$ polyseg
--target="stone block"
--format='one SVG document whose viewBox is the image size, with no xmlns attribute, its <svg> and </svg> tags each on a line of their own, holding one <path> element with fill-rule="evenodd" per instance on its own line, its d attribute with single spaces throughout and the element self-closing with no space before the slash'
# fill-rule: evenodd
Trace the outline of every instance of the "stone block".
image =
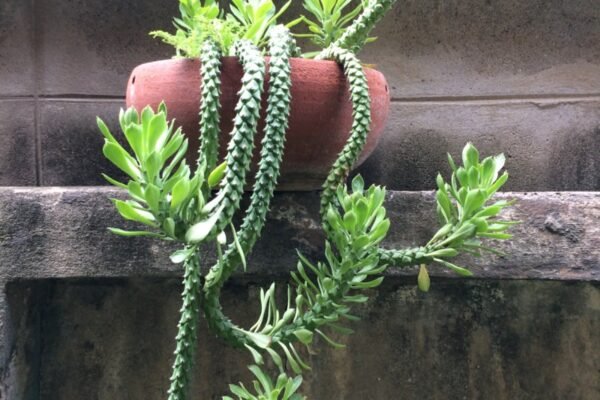
<svg viewBox="0 0 600 400">
<path fill-rule="evenodd" d="M 39 58 L 41 64 L 40 93 L 46 95 L 124 96 L 127 80 L 132 69 L 140 63 L 171 57 L 174 53 L 170 47 L 162 44 L 148 36 L 149 31 L 160 29 L 171 29 L 171 19 L 178 13 L 177 2 L 157 0 L 115 0 L 82 2 L 78 1 L 46 0 L 37 4 L 40 19 L 41 52 Z"/>
<path fill-rule="evenodd" d="M 33 10 L 32 1 L 14 0 L 3 0 L 0 4 L 0 97 L 9 96 L 30 96 L 34 94 L 35 88 L 34 41 Z"/>
<path fill-rule="evenodd" d="M 471 140 L 485 156 L 504 152 L 507 159 L 506 166 L 511 176 L 505 190 L 518 191 L 600 190 L 600 99 L 555 99 L 548 100 L 480 101 L 456 102 L 393 102 L 386 130 L 375 152 L 359 169 L 367 181 L 384 185 L 393 190 L 426 190 L 435 188 L 435 177 L 440 170 L 448 177 L 449 169 L 446 156 L 448 151 L 458 160 L 464 145 Z"/>
<path fill-rule="evenodd" d="M 40 109 L 41 173 L 41 184 L 45 186 L 62 185 L 103 185 L 108 184 L 100 174 L 106 173 L 116 178 L 120 178 L 122 174 L 105 159 L 102 153 L 103 137 L 96 124 L 96 116 L 100 116 L 115 134 L 119 134 L 118 113 L 120 107 L 124 106 L 123 101 L 95 101 L 55 100 L 40 102 Z"/>
<path fill-rule="evenodd" d="M 567 2 L 561 0 L 495 1 L 465 0 L 458 1 L 410 0 L 398 2 L 373 33 L 379 39 L 374 43 L 367 45 L 360 56 L 365 63 L 374 63 L 387 77 L 393 98 L 402 99 L 410 98 L 517 97 L 592 94 L 600 94 L 600 9 L 596 0 L 575 0 Z"/>
<path fill-rule="evenodd" d="M 593 283 L 498 281 L 434 281 L 430 293 L 418 293 L 411 281 L 394 277 L 369 293 L 371 300 L 355 312 L 362 320 L 343 324 L 356 332 L 347 337 L 327 332 L 348 347 L 334 350 L 318 337 L 312 347 L 313 355 L 299 349 L 312 367 L 304 376 L 303 393 L 312 399 L 378 400 L 385 399 L 517 399 L 596 399 L 600 394 L 597 378 L 600 319 L 597 310 L 600 299 L 600 287 Z M 28 314 L 39 315 L 21 328 L 20 352 L 28 346 L 39 351 L 22 370 L 30 389 L 39 389 L 39 394 L 21 399 L 76 400 L 83 398 L 144 400 L 165 399 L 168 384 L 181 287 L 176 279 L 131 279 L 100 281 L 54 281 L 34 290 L 27 281 L 11 285 L 13 293 L 37 293 L 38 301 Z M 252 360 L 246 351 L 233 350 L 212 335 L 201 320 L 198 344 L 199 348 L 189 399 L 216 399 L 225 394 L 229 383 L 249 382 L 250 376 L 245 367 Z M 235 322 L 248 327 L 257 316 L 259 288 L 270 283 L 262 280 L 250 283 L 234 281 L 224 289 L 224 309 Z M 44 334 L 37 345 L 31 333 L 38 327 Z M 40 375 L 28 375 L 27 370 L 38 370 Z"/>
<path fill-rule="evenodd" d="M 133 224 L 124 223 L 108 199 L 123 196 L 123 191 L 105 188 L 7 188 L 0 191 L 0 281 L 63 278 L 117 278 L 143 276 L 159 277 L 180 275 L 181 269 L 168 260 L 168 255 L 178 248 L 176 244 L 148 238 L 125 239 L 109 233 L 106 227 L 141 228 Z M 515 239 L 492 245 L 505 254 L 501 256 L 461 257 L 456 263 L 472 268 L 475 276 L 484 279 L 538 279 L 596 281 L 600 279 L 600 194 L 596 193 L 504 193 L 500 197 L 516 201 L 515 205 L 506 211 L 505 218 L 523 222 L 511 229 Z M 283 277 L 296 267 L 298 250 L 314 261 L 322 259 L 324 243 L 319 214 L 319 198 L 317 193 L 278 194 L 274 199 L 263 234 L 248 260 L 250 277 Z M 385 205 L 392 224 L 384 246 L 390 248 L 402 248 L 424 245 L 438 228 L 433 192 L 398 192 L 390 191 Z M 416 276 L 416 268 L 400 270 L 390 268 L 385 274 Z M 455 277 L 449 270 L 438 266 L 431 269 L 432 276 Z M 215 262 L 215 251 L 204 250 L 203 263 L 208 266 Z"/>
<path fill-rule="evenodd" d="M 36 150 L 35 127 L 35 106 L 34 101 L 24 100 L 0 100 L 0 186 L 30 186 L 36 184 Z"/>
</svg>

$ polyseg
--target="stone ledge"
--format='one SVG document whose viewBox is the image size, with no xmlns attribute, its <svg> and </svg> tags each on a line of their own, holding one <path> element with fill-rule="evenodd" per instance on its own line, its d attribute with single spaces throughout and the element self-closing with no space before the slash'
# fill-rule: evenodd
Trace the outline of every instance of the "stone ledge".
<svg viewBox="0 0 600 400">
<path fill-rule="evenodd" d="M 178 276 L 179 267 L 170 263 L 167 256 L 174 245 L 147 238 L 128 239 L 116 237 L 107 232 L 106 226 L 124 226 L 108 198 L 123 196 L 121 191 L 104 187 L 81 188 L 0 188 L 0 282 L 57 278 L 107 278 L 149 276 Z M 499 246 L 506 256 L 487 256 L 481 259 L 463 258 L 460 262 L 471 267 L 477 278 L 494 279 L 538 279 L 596 281 L 600 279 L 600 193 L 583 192 L 503 193 L 502 197 L 517 200 L 516 204 L 505 216 L 523 222 L 513 229 L 515 239 Z M 275 197 L 263 237 L 249 260 L 249 275 L 252 279 L 285 275 L 296 263 L 295 248 L 314 259 L 321 258 L 323 242 L 318 215 L 318 193 L 282 193 Z M 435 228 L 432 192 L 392 192 L 388 193 L 387 208 L 392 221 L 392 228 L 385 247 L 402 247 L 419 245 L 427 241 Z M 390 270 L 388 275 L 414 275 L 417 271 L 411 270 Z M 433 276 L 452 276 L 445 270 L 432 267 Z M 214 254 L 207 249 L 207 265 L 214 260 Z"/>
</svg>

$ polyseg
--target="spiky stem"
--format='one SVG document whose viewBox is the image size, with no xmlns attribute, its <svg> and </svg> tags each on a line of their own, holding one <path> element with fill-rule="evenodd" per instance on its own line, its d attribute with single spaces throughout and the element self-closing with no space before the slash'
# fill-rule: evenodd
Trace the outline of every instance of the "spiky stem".
<svg viewBox="0 0 600 400">
<path fill-rule="evenodd" d="M 201 296 L 201 276 L 199 260 L 197 252 L 185 262 L 184 267 L 183 290 L 182 294 L 183 302 L 180 312 L 180 318 L 176 340 L 175 360 L 172 369 L 171 383 L 169 390 L 169 400 L 184 400 L 186 396 L 190 372 L 193 362 L 197 345 L 197 330 L 199 311 Z"/>
<path fill-rule="evenodd" d="M 204 162 L 206 171 L 212 171 L 215 167 L 217 162 L 219 142 L 220 104 L 220 96 L 221 80 L 220 76 L 221 60 L 221 52 L 217 44 L 212 40 L 208 38 L 203 45 L 200 59 L 201 63 L 201 78 L 202 80 L 201 89 L 200 121 L 201 143 L 199 150 L 198 166 Z"/>
<path fill-rule="evenodd" d="M 331 47 L 336 47 L 349 50 L 355 54 L 359 52 L 366 42 L 371 31 L 375 26 L 384 16 L 388 10 L 392 7 L 396 0 L 370 0 L 361 13 L 344 33 Z M 326 48 L 317 57 L 317 59 L 326 59 L 331 48 Z"/>
<path fill-rule="evenodd" d="M 349 139 L 336 160 L 323 186 L 323 192 L 321 196 L 321 214 L 323 221 L 328 208 L 332 205 L 337 187 L 343 185 L 350 171 L 357 160 L 365 144 L 370 128 L 371 119 L 369 91 L 365 74 L 357 57 L 350 51 L 335 46 L 323 52 L 324 58 L 336 60 L 344 69 L 349 84 L 353 110 L 353 122 Z"/>
<path fill-rule="evenodd" d="M 264 58 L 256 46 L 247 40 L 241 40 L 235 44 L 235 54 L 238 56 L 244 70 L 244 74 L 242 78 L 242 87 L 239 93 L 239 100 L 235 108 L 236 115 L 226 158 L 227 168 L 219 195 L 224 195 L 222 203 L 223 208 L 213 232 L 217 233 L 222 231 L 230 224 L 235 212 L 239 207 L 246 181 L 246 174 L 249 169 L 254 147 L 254 137 L 257 130 L 265 72 Z"/>
<path fill-rule="evenodd" d="M 290 111 L 291 98 L 290 59 L 293 42 L 288 30 L 284 26 L 271 29 L 269 72 L 270 76 L 266 118 L 265 133 L 262 143 L 261 156 L 251 199 L 247 212 L 238 234 L 239 241 L 243 253 L 250 252 L 262 230 L 279 175 L 283 155 L 286 133 Z M 226 316 L 222 313 L 219 301 L 220 290 L 223 284 L 240 264 L 239 250 L 232 244 L 225 253 L 221 261 L 214 266 L 207 275 L 204 287 L 206 300 L 203 304 L 204 311 L 211 327 L 216 331 L 224 332 L 228 330 L 227 336 L 233 335 L 233 342 L 237 332 L 220 328 L 221 321 L 227 320 Z"/>
</svg>

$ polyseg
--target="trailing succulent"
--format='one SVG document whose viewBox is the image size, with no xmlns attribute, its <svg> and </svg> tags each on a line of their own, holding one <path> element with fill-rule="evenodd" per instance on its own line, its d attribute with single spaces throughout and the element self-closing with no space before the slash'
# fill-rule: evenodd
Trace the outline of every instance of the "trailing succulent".
<svg viewBox="0 0 600 400">
<path fill-rule="evenodd" d="M 197 341 L 197 327 L 200 314 L 204 314 L 210 329 L 232 346 L 248 350 L 255 364 L 249 368 L 256 378 L 251 387 L 231 384 L 228 399 L 303 400 L 299 392 L 302 371 L 310 368 L 301 356 L 303 346 L 310 347 L 316 335 L 336 347 L 343 347 L 328 336 L 328 332 L 351 333 L 342 323 L 356 319 L 351 308 L 368 300 L 368 290 L 381 285 L 386 269 L 421 265 L 417 286 L 427 292 L 430 282 L 425 264 L 438 263 L 465 277 L 470 271 L 449 261 L 461 252 L 473 254 L 494 250 L 482 244 L 481 239 L 506 239 L 512 222 L 498 221 L 497 216 L 510 203 L 491 199 L 508 179 L 502 155 L 480 159 L 478 151 L 470 143 L 464 148 L 460 167 L 449 157 L 452 173 L 449 183 L 437 175 L 437 211 L 442 226 L 428 243 L 421 247 L 405 249 L 385 249 L 381 245 L 391 225 L 384 206 L 385 189 L 376 185 L 366 188 L 360 176 L 353 179 L 349 188 L 344 184 L 364 145 L 370 126 L 370 100 L 364 71 L 355 54 L 368 40 L 372 28 L 395 0 L 363 0 L 348 20 L 339 16 L 348 1 L 306 0 L 308 10 L 322 22 L 322 29 L 311 28 L 318 42 L 327 46 L 315 57 L 334 60 L 341 65 L 349 83 L 354 118 L 351 134 L 323 186 L 320 209 L 326 238 L 324 259 L 312 261 L 299 253 L 297 267 L 287 288 L 287 302 L 283 309 L 277 305 L 275 284 L 260 292 L 261 306 L 254 326 L 240 328 L 225 315 L 220 303 L 221 288 L 238 268 L 246 269 L 246 257 L 260 236 L 280 172 L 291 101 L 290 59 L 298 50 L 288 28 L 274 23 L 278 16 L 269 0 L 234 1 L 234 16 L 225 18 L 215 1 L 180 0 L 183 19 L 176 21 L 182 40 L 192 36 L 197 50 L 182 50 L 183 55 L 197 52 L 201 59 L 200 149 L 196 166 L 186 164 L 188 142 L 181 130 L 168 120 L 164 103 L 155 111 L 148 107 L 139 112 L 132 108 L 120 113 L 119 122 L 130 150 L 124 148 L 99 118 L 98 125 L 105 138 L 104 155 L 130 178 L 126 184 L 106 176 L 107 181 L 128 191 L 129 200 L 112 200 L 123 218 L 145 225 L 146 230 L 132 231 L 110 228 L 113 233 L 125 236 L 149 236 L 178 243 L 181 248 L 171 255 L 172 262 L 183 265 L 183 304 L 181 309 L 168 399 L 185 399 Z M 224 53 L 238 56 L 244 72 L 225 162 L 218 165 L 220 61 Z M 251 197 L 241 225 L 235 226 L 232 218 L 239 211 L 257 131 L 266 65 L 261 49 L 268 53 L 269 79 L 265 128 L 259 164 Z M 208 243 L 215 245 L 219 260 L 202 275 L 200 245 Z M 268 358 L 280 374 L 274 382 L 262 368 Z M 345 27 L 337 31 L 323 22 L 332 15 Z M 298 375 L 293 379 L 286 375 L 290 370 Z M 208 21 L 213 27 L 202 32 Z"/>
</svg>

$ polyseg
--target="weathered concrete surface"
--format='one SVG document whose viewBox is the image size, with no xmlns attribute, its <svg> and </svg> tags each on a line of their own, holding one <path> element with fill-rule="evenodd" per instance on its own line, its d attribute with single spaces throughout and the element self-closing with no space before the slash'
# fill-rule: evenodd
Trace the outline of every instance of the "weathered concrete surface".
<svg viewBox="0 0 600 400">
<path fill-rule="evenodd" d="M 435 177 L 438 171 L 448 172 L 447 151 L 458 158 L 465 143 L 471 140 L 483 154 L 494 154 L 504 152 L 507 157 L 507 167 L 511 175 L 506 188 L 511 191 L 600 190 L 600 97 L 594 98 L 539 100 L 502 100 L 455 102 L 399 102 L 393 103 L 386 131 L 377 149 L 359 170 L 367 181 L 384 185 L 393 190 L 428 190 L 435 187 Z"/>
<path fill-rule="evenodd" d="M 596 0 L 548 1 L 541 0 L 489 2 L 474 0 L 460 1 L 411 0 L 399 1 L 375 32 L 380 40 L 367 46 L 361 56 L 366 62 L 375 63 L 387 75 L 394 98 L 418 97 L 504 96 L 600 94 L 600 11 Z M 129 0 L 92 1 L 74 6 L 72 1 L 48 0 L 38 3 L 40 62 L 43 67 L 40 85 L 43 94 L 113 95 L 121 97 L 129 72 L 137 63 L 170 57 L 173 50 L 148 37 L 147 31 L 160 28 L 171 29 L 171 17 L 177 14 L 176 2 Z M 289 20 L 301 12 L 301 2 L 297 1 Z"/>
<path fill-rule="evenodd" d="M 7 96 L 20 96 L 33 95 L 35 88 L 34 33 L 34 23 L 33 2 L 20 0 L 1 0 L 0 5 L 0 97 Z"/>
<path fill-rule="evenodd" d="M 1 188 L 0 194 L 0 280 L 95 277 L 168 276 L 179 275 L 179 268 L 168 262 L 168 251 L 175 247 L 150 239 L 123 239 L 107 233 L 106 226 L 124 226 L 108 198 L 121 196 L 122 192 L 108 188 Z M 506 218 L 524 222 L 513 229 L 515 240 L 497 245 L 507 256 L 461 260 L 473 268 L 475 275 L 484 278 L 583 280 L 600 281 L 600 193 L 505 193 L 503 197 L 516 200 L 516 205 L 505 214 Z M 318 213 L 318 193 L 280 194 L 274 200 L 263 237 L 252 254 L 249 272 L 258 276 L 285 274 L 296 265 L 296 247 L 312 258 L 322 258 L 323 242 Z M 387 208 L 393 225 L 385 245 L 394 248 L 423 245 L 436 230 L 432 192 L 392 192 L 388 194 Z M 451 276 L 444 271 L 433 270 L 434 275 Z M 207 264 L 214 259 L 212 252 L 207 251 Z M 414 270 L 401 272 L 414 276 Z"/>
<path fill-rule="evenodd" d="M 343 350 L 332 350 L 321 340 L 313 346 L 316 354 L 307 358 L 314 369 L 305 375 L 304 393 L 313 400 L 454 399 L 557 399 L 596 400 L 600 395 L 598 372 L 600 365 L 600 286 L 596 283 L 442 280 L 434 279 L 429 294 L 417 293 L 412 279 L 392 278 L 371 295 L 371 302 L 357 310 L 362 321 L 349 324 L 356 332 L 349 338 L 338 338 L 349 346 Z M 30 304 L 37 317 L 20 326 L 19 337 L 29 337 L 14 348 L 16 352 L 25 352 L 27 347 L 40 350 L 24 364 L 22 384 L 39 389 L 39 393 L 30 392 L 30 396 L 5 398 L 27 400 L 59 400 L 99 399 L 157 400 L 165 398 L 179 304 L 180 287 L 176 279 L 132 279 L 100 281 L 53 281 L 33 289 L 28 281 L 9 286 L 15 301 Z M 247 354 L 231 350 L 209 333 L 202 321 L 199 343 L 200 347 L 191 398 L 200 400 L 219 399 L 230 383 L 250 379 L 244 365 L 252 361 Z M 247 327 L 256 316 L 259 285 L 269 285 L 263 279 L 259 283 L 235 281 L 224 292 L 224 305 L 235 321 Z M 40 343 L 35 344 L 35 329 L 42 333 Z M 39 370 L 39 378 L 24 373 Z"/>
<path fill-rule="evenodd" d="M 105 173 L 118 179 L 124 175 L 102 156 L 103 137 L 99 132 L 96 122 L 96 116 L 102 118 L 110 127 L 113 133 L 120 138 L 124 139 L 118 124 L 118 117 L 119 109 L 125 106 L 122 100 L 48 100 L 40 103 L 40 126 L 39 130 L 41 153 L 40 167 L 41 171 L 40 184 L 46 186 L 106 185 L 106 181 L 100 174 Z"/>
<path fill-rule="evenodd" d="M 464 96 L 487 97 L 507 96 L 512 97 L 537 95 L 546 96 L 573 94 L 600 94 L 600 10 L 597 0 L 515 0 L 493 1 L 469 0 L 400 0 L 373 33 L 380 39 L 366 48 L 360 56 L 366 63 L 376 63 L 388 78 L 393 98 L 427 98 L 436 97 L 459 98 Z"/>
<path fill-rule="evenodd" d="M 368 181 L 384 185 L 393 190 L 428 190 L 435 187 L 435 177 L 438 171 L 447 171 L 446 151 L 458 156 L 467 141 L 473 141 L 484 154 L 506 153 L 511 174 L 507 189 L 513 191 L 544 190 L 600 190 L 600 151 L 593 151 L 600 148 L 600 98 L 589 99 L 441 102 L 393 102 L 387 128 L 376 151 L 359 170 Z M 102 155 L 103 139 L 96 125 L 95 116 L 100 115 L 116 134 L 120 133 L 117 118 L 119 108 L 124 104 L 119 100 L 99 101 L 95 100 L 54 100 L 40 102 L 41 186 L 103 185 L 102 172 L 121 176 Z"/>
<path fill-rule="evenodd" d="M 158 29 L 172 29 L 171 17 L 178 14 L 177 2 L 172 1 L 122 0 L 111 0 L 79 2 L 60 0 L 47 0 L 37 3 L 39 14 L 39 61 L 42 68 L 38 77 L 40 93 L 46 95 L 97 95 L 123 96 L 129 74 L 135 65 L 151 60 L 171 57 L 173 53 L 169 47 L 162 45 L 147 34 L 151 31 Z"/>
<path fill-rule="evenodd" d="M 35 122 L 32 117 L 35 113 L 35 105 L 33 101 L 24 99 L 4 100 L 0 99 L 0 185 L 36 185 L 36 159 Z"/>
</svg>

